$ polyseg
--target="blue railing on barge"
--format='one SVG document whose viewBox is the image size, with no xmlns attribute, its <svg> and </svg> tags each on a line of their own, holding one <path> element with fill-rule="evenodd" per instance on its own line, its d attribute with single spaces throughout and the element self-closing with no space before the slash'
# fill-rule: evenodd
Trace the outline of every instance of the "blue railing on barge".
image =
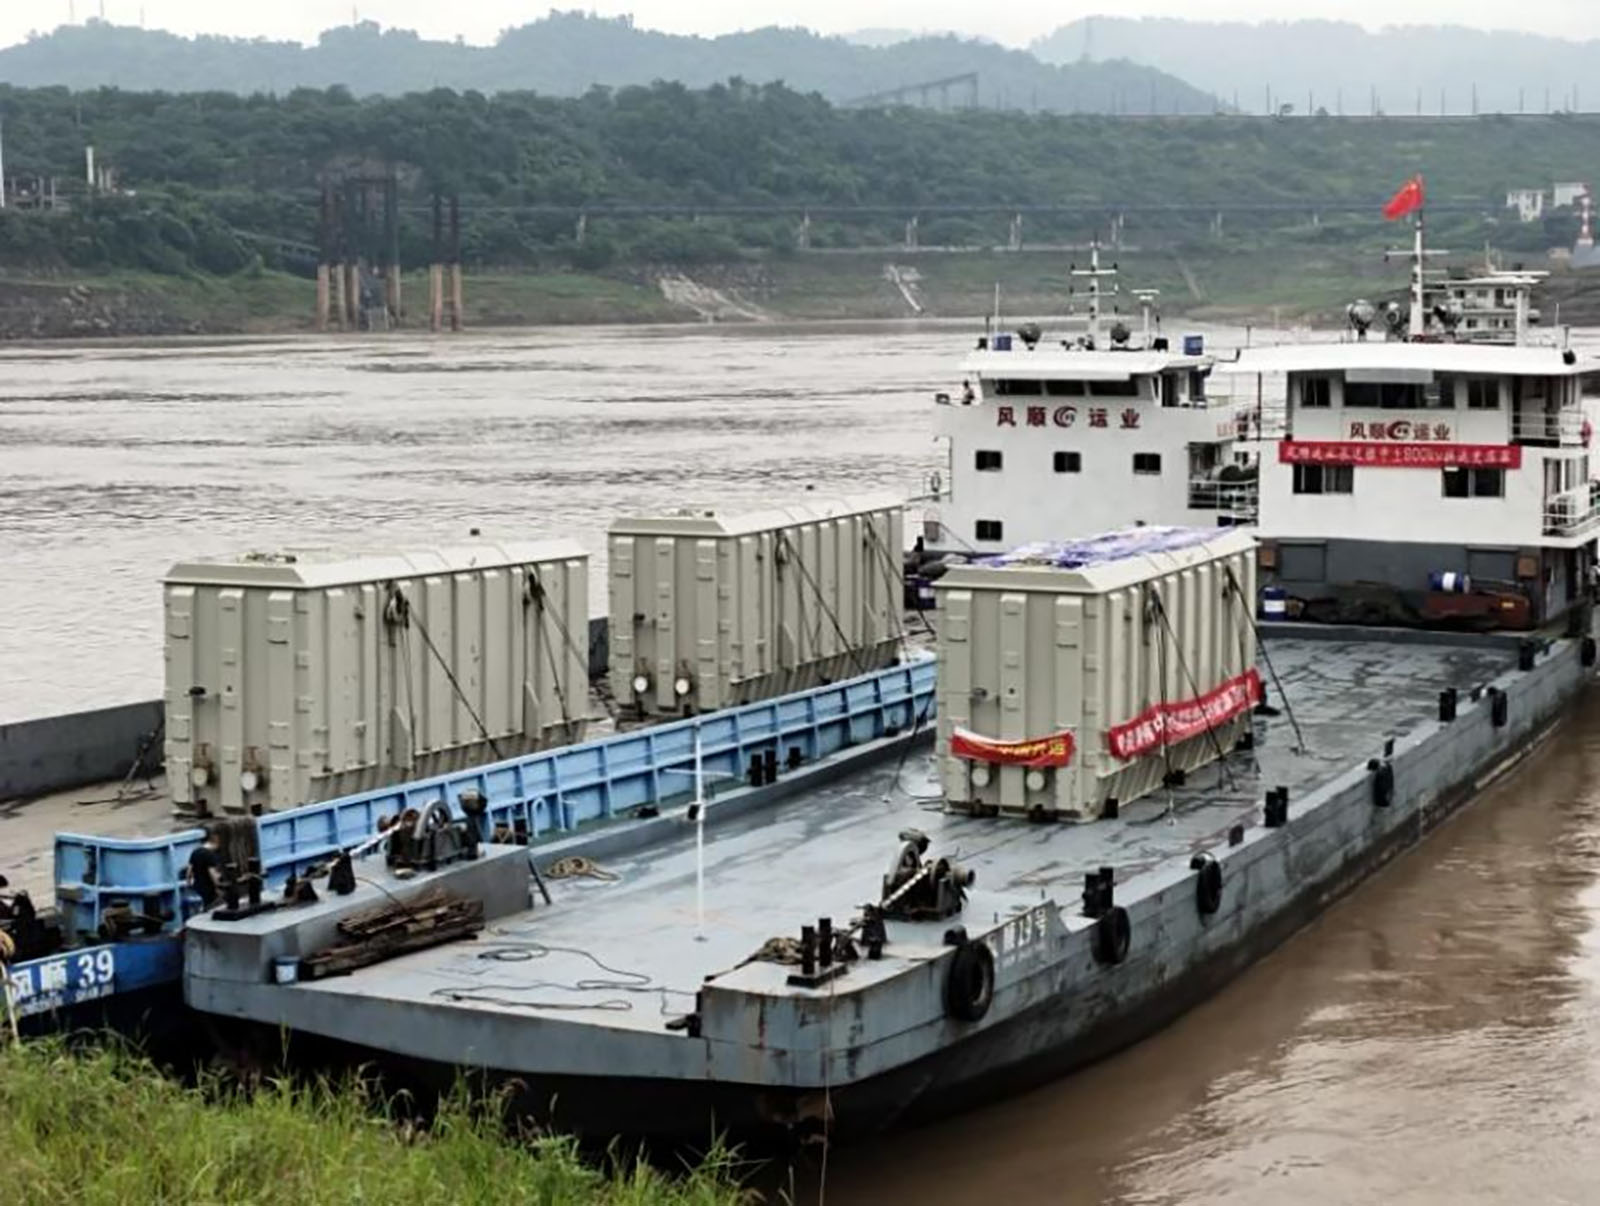
<svg viewBox="0 0 1600 1206">
<path fill-rule="evenodd" d="M 772 752 L 780 765 L 811 762 L 854 746 L 928 723 L 932 715 L 936 664 L 930 656 L 840 682 L 770 700 L 261 816 L 257 821 L 260 856 L 267 883 L 277 885 L 375 833 L 379 819 L 443 799 L 459 816 L 462 793 L 475 790 L 487 803 L 484 837 L 503 827 L 536 842 L 690 795 L 697 733 L 706 782 L 742 777 L 751 759 Z M 200 902 L 182 883 L 184 867 L 204 832 L 194 829 L 164 837 L 121 839 L 62 833 L 55 840 L 56 897 L 64 929 L 74 941 L 92 941 L 108 909 L 119 907 L 173 919 L 165 928 L 176 931 Z"/>
</svg>

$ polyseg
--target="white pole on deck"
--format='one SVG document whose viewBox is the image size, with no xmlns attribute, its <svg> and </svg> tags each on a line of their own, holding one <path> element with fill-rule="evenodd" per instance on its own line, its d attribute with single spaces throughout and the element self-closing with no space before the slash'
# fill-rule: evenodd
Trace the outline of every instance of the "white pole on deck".
<svg viewBox="0 0 1600 1206">
<path fill-rule="evenodd" d="M 696 723 L 694 734 L 694 766 L 696 833 L 696 941 L 705 941 L 704 924 L 704 857 L 703 834 L 705 809 L 704 782 L 700 725 Z"/>
<path fill-rule="evenodd" d="M 1420 339 L 1425 332 L 1424 295 L 1423 271 L 1424 265 L 1424 220 L 1422 211 L 1419 207 L 1415 223 L 1414 240 L 1414 262 L 1411 303 L 1408 326 L 1408 332 L 1412 340 Z"/>
</svg>

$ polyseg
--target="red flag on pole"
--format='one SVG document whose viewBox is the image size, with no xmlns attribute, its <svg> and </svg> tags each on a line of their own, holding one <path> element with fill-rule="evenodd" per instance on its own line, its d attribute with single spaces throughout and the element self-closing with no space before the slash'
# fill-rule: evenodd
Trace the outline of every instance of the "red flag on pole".
<svg viewBox="0 0 1600 1206">
<path fill-rule="evenodd" d="M 1422 177 L 1418 174 L 1405 183 L 1383 208 L 1383 216 L 1389 220 L 1399 219 L 1421 208 L 1424 202 L 1424 189 Z"/>
</svg>

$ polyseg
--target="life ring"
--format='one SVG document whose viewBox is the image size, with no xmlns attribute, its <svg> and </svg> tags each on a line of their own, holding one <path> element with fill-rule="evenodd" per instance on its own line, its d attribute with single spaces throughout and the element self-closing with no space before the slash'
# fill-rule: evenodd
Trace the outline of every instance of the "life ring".
<svg viewBox="0 0 1600 1206">
<path fill-rule="evenodd" d="M 969 940 L 956 947 L 945 983 L 945 1002 L 948 1013 L 961 1021 L 974 1022 L 981 1020 L 987 1013 L 993 1000 L 995 975 L 994 957 L 986 943 L 978 940 Z"/>
<path fill-rule="evenodd" d="M 1098 962 L 1109 965 L 1118 965 L 1126 959 L 1131 943 L 1131 922 L 1125 906 L 1113 906 L 1097 920 L 1093 938 L 1093 953 Z"/>
<path fill-rule="evenodd" d="M 1190 865 L 1197 871 L 1196 884 L 1196 903 L 1199 914 L 1206 917 L 1219 911 L 1223 892 L 1223 877 L 1220 865 L 1211 854 L 1202 853 L 1194 856 Z"/>
<path fill-rule="evenodd" d="M 1372 781 L 1371 785 L 1372 801 L 1376 807 L 1387 808 L 1392 804 L 1395 790 L 1393 765 L 1388 762 L 1381 762 L 1372 768 Z"/>
</svg>

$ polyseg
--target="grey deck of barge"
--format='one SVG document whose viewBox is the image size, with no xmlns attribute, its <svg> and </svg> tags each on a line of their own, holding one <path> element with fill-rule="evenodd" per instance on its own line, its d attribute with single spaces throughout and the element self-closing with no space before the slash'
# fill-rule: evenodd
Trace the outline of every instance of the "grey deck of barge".
<svg viewBox="0 0 1600 1206">
<path fill-rule="evenodd" d="M 339 979 L 301 985 L 298 991 L 524 1017 L 543 1016 L 602 1027 L 660 1032 L 664 1016 L 685 1013 L 702 978 L 740 963 L 772 936 L 797 934 L 800 925 L 825 915 L 844 922 L 861 902 L 875 900 L 901 828 L 919 827 L 932 837 L 931 854 L 953 856 L 978 873 L 964 919 L 988 923 L 1048 896 L 1062 902 L 1077 896 L 1085 870 L 1114 865 L 1119 885 L 1172 856 L 1223 843 L 1231 825 L 1257 817 L 1260 797 L 1269 787 L 1308 788 L 1380 753 L 1384 740 L 1433 717 L 1441 688 L 1483 685 L 1514 661 L 1502 647 L 1275 639 L 1268 648 L 1306 742 L 1298 753 L 1288 713 L 1257 721 L 1257 749 L 1196 773 L 1185 786 L 1127 806 L 1120 820 L 1081 825 L 1034 825 L 1010 819 L 976 819 L 944 815 L 933 801 L 932 757 L 923 750 L 910 756 L 897 782 L 893 765 L 880 766 L 705 829 L 705 938 L 695 939 L 694 829 L 686 824 L 672 838 L 602 864 L 616 880 L 566 879 L 551 883 L 555 903 L 493 922 L 480 941 L 419 952 Z M 774 991 L 782 982 L 782 968 L 772 967 Z"/>
<path fill-rule="evenodd" d="M 193 829 L 199 822 L 175 813 L 163 774 L 149 781 L 139 777 L 125 787 L 121 782 L 102 783 L 25 800 L 0 802 L 0 872 L 14 889 L 26 890 L 36 902 L 49 902 L 54 896 L 53 839 L 57 832 L 83 833 L 118 838 L 137 838 Z"/>
</svg>

